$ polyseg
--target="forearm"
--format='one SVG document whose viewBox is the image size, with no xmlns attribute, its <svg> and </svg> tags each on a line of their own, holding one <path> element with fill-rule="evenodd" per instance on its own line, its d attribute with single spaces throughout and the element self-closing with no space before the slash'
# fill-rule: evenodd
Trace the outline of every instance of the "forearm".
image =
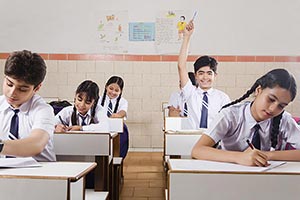
<svg viewBox="0 0 300 200">
<path fill-rule="evenodd" d="M 202 147 L 198 147 L 196 151 L 195 147 L 192 152 L 192 157 L 196 159 L 204 160 L 217 161 L 222 162 L 239 163 L 237 158 L 241 155 L 241 152 L 232 151 L 228 151 L 212 148 L 214 147 L 204 146 L 200 146 Z"/>
<path fill-rule="evenodd" d="M 49 139 L 49 136 L 47 132 L 43 130 L 37 129 L 35 130 L 33 130 L 33 131 L 29 137 L 23 139 L 13 140 L 7 140 L 3 141 L 4 145 L 1 154 L 6 155 L 10 155 L 24 157 L 34 156 L 42 152 L 47 144 Z"/>
<path fill-rule="evenodd" d="M 182 45 L 180 51 L 178 59 L 178 70 L 180 82 L 182 87 L 187 83 L 188 79 L 187 63 L 188 52 L 190 39 L 190 35 L 186 35 L 183 39 Z"/>
<path fill-rule="evenodd" d="M 111 117 L 116 118 L 121 118 L 126 117 L 126 112 L 123 110 L 122 110 L 117 113 L 113 113 Z"/>
<path fill-rule="evenodd" d="M 268 156 L 268 160 L 276 160 L 293 161 L 300 161 L 300 150 L 285 150 L 283 151 L 273 151 L 263 152 Z"/>
</svg>

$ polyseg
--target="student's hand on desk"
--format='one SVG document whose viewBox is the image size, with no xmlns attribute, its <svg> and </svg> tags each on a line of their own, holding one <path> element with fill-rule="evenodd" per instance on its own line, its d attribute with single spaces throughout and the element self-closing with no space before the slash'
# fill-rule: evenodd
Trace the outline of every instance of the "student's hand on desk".
<svg viewBox="0 0 300 200">
<path fill-rule="evenodd" d="M 78 125 L 73 126 L 69 127 L 69 131 L 78 131 L 82 130 L 82 127 Z"/>
<path fill-rule="evenodd" d="M 179 107 L 175 108 L 174 106 L 170 106 L 168 107 L 169 111 L 169 117 L 180 117 L 181 109 L 180 111 Z"/>
<path fill-rule="evenodd" d="M 262 152 L 262 151 L 255 149 L 252 150 L 249 146 L 244 152 L 241 152 L 241 154 L 239 158 L 238 159 L 238 164 L 240 164 L 250 166 L 254 166 L 265 167 L 269 165 L 268 163 L 268 159 L 267 155 Z"/>
<path fill-rule="evenodd" d="M 55 126 L 55 132 L 65 132 L 69 130 L 71 128 L 62 124 L 59 124 Z"/>
</svg>

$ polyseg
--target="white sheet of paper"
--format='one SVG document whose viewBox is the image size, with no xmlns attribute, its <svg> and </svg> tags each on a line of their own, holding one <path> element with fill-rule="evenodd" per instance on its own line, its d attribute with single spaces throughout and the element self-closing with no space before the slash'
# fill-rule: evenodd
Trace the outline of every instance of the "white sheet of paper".
<svg viewBox="0 0 300 200">
<path fill-rule="evenodd" d="M 31 157 L 20 157 L 18 158 L 0 158 L 0 168 L 5 168 L 3 167 L 10 168 L 14 168 L 31 167 L 38 167 L 42 165 L 36 161 L 36 160 Z"/>
<path fill-rule="evenodd" d="M 223 162 L 219 162 L 200 160 L 191 160 L 177 159 L 179 160 L 172 159 L 172 169 L 181 170 L 186 170 L 184 169 L 191 170 L 208 171 L 229 172 L 260 172 L 267 171 L 274 168 L 282 165 L 286 163 L 287 162 L 277 161 L 269 161 L 270 166 L 266 167 L 248 166 L 247 166 L 236 164 Z"/>
</svg>

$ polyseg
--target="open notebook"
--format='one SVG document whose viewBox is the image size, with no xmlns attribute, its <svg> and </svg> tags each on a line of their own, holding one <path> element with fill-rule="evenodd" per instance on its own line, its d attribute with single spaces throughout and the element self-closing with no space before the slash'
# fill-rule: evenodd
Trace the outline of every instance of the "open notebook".
<svg viewBox="0 0 300 200">
<path fill-rule="evenodd" d="M 31 167 L 38 167 L 42 165 L 36 161 L 36 160 L 31 157 L 20 157 L 18 158 L 0 158 L 0 168 L 14 168 Z"/>
<path fill-rule="evenodd" d="M 179 170 L 184 170 L 189 169 L 187 170 L 207 171 L 228 172 L 260 172 L 267 171 L 274 168 L 282 165 L 286 163 L 287 162 L 279 161 L 269 161 L 270 165 L 266 167 L 248 166 L 241 165 L 237 164 L 222 162 L 209 161 L 201 160 L 193 160 L 175 159 L 171 159 L 172 165 L 172 169 L 174 166 L 174 169 Z"/>
</svg>

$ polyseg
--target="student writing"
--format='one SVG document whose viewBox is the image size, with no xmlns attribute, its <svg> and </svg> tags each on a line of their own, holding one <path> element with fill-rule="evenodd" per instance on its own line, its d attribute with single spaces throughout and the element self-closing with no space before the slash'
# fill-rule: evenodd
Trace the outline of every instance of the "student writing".
<svg viewBox="0 0 300 200">
<path fill-rule="evenodd" d="M 21 157 L 26 157 L 31 156 L 38 161 L 55 161 L 56 159 L 53 149 L 54 116 L 52 107 L 45 102 L 40 96 L 36 94 L 40 89 L 46 73 L 46 64 L 40 55 L 31 52 L 27 50 L 13 52 L 7 59 L 4 68 L 3 94 L 0 98 L 0 119 L 1 123 L 0 128 L 0 151 L 2 155 Z"/>
<path fill-rule="evenodd" d="M 295 80 L 291 74 L 285 69 L 274 69 L 255 81 L 253 86 L 240 98 L 229 104 L 225 105 L 213 122 L 210 127 L 201 137 L 192 150 L 192 158 L 236 163 L 244 165 L 266 166 L 268 160 L 279 160 L 300 161 L 300 128 L 290 114 L 283 109 L 296 97 L 296 85 Z M 239 103 L 251 95 L 253 92 L 256 98 L 251 102 Z M 212 147 L 220 140 L 221 149 L 216 149 Z M 253 151 L 247 143 L 248 139 L 255 147 Z"/>
<path fill-rule="evenodd" d="M 81 130 L 84 131 L 109 131 L 109 127 L 108 118 L 106 115 L 104 108 L 100 105 L 98 105 L 99 95 L 99 89 L 98 85 L 94 82 L 90 80 L 84 80 L 77 88 L 75 94 L 74 102 L 74 106 L 68 106 L 62 109 L 55 117 L 56 121 L 55 132 L 77 131 Z"/>
<path fill-rule="evenodd" d="M 211 122 L 222 106 L 230 102 L 228 95 L 221 91 L 213 88 L 213 84 L 217 75 L 217 67 L 218 63 L 214 58 L 207 56 L 202 56 L 197 59 L 194 64 L 194 68 L 195 78 L 197 86 L 193 86 L 188 76 L 187 66 L 187 56 L 188 48 L 191 36 L 194 30 L 194 25 L 192 20 L 186 26 L 184 30 L 184 36 L 178 60 L 178 69 L 180 81 L 181 88 L 185 99 L 187 103 L 189 115 L 188 118 L 190 122 L 192 129 L 205 128 L 209 127 Z"/>
<path fill-rule="evenodd" d="M 124 97 L 123 99 L 122 95 L 124 84 L 124 82 L 122 78 L 118 76 L 111 76 L 106 83 L 105 88 L 103 95 L 100 99 L 101 99 L 100 103 L 105 109 L 108 117 L 117 118 L 126 118 L 127 116 L 128 102 Z M 124 128 L 124 132 L 120 134 L 120 156 L 124 158 L 126 157 L 128 151 L 129 145 L 129 136 L 128 129 L 125 123 L 124 122 L 123 130 Z"/>
</svg>

